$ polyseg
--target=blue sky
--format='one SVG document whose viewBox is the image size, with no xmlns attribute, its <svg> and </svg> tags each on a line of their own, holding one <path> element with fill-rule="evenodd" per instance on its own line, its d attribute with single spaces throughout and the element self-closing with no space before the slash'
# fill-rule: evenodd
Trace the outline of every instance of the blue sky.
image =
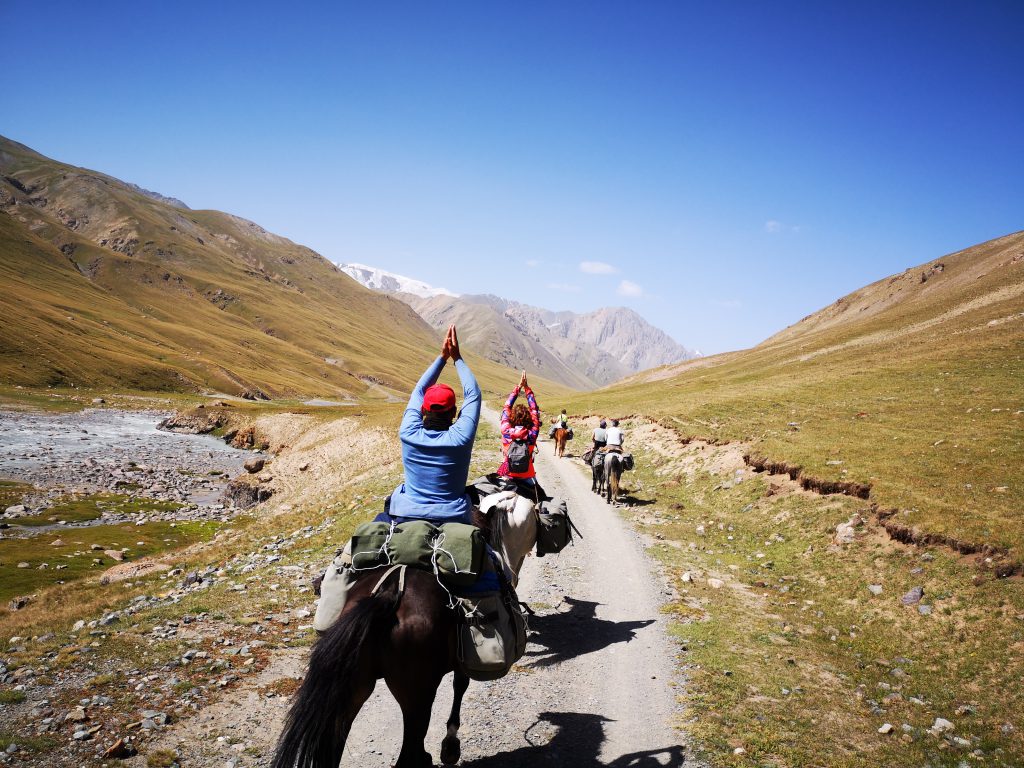
<svg viewBox="0 0 1024 768">
<path fill-rule="evenodd" d="M 368 263 L 460 292 L 486 292 L 553 309 L 584 311 L 607 305 L 631 306 L 686 345 L 711 353 L 748 346 L 864 284 L 930 259 L 1024 227 L 1024 45 L 1024 4 L 1017 2 L 907 2 L 836 3 L 584 2 L 327 4 L 195 3 L 0 3 L 0 25 L 7 33 L 0 132 L 56 159 L 102 171 L 201 207 L 233 212 L 313 248 L 332 260 Z"/>
</svg>

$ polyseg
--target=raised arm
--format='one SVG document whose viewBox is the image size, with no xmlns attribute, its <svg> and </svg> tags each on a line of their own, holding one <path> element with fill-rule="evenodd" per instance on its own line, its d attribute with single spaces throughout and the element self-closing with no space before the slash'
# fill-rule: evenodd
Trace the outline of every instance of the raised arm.
<svg viewBox="0 0 1024 768">
<path fill-rule="evenodd" d="M 439 356 L 426 370 L 413 390 L 403 416 L 399 431 L 399 437 L 413 433 L 422 426 L 422 408 L 425 390 L 436 382 L 445 363 L 445 358 Z"/>
<path fill-rule="evenodd" d="M 542 423 L 539 408 L 532 390 L 527 384 L 524 388 L 530 413 L 532 424 L 531 428 L 528 433 L 528 441 L 532 446 L 536 443 Z"/>
<path fill-rule="evenodd" d="M 455 326 L 449 328 L 442 355 L 446 353 L 454 360 L 456 369 L 463 387 L 463 405 L 459 417 L 449 430 L 449 434 L 462 441 L 471 443 L 474 439 L 479 420 L 482 400 L 481 391 L 477 382 L 469 367 L 462 358 Z"/>
<path fill-rule="evenodd" d="M 429 387 L 435 384 L 445 364 L 445 357 L 439 356 L 426 370 L 412 391 L 406 410 L 414 410 L 418 415 L 422 408 L 424 398 L 425 390 Z"/>
<path fill-rule="evenodd" d="M 517 399 L 520 389 L 518 385 L 510 392 L 501 414 L 500 427 L 501 433 L 504 439 L 511 440 L 511 432 L 512 426 L 510 421 L 512 409 Z"/>
<path fill-rule="evenodd" d="M 457 437 L 460 441 L 470 442 L 474 439 L 480 416 L 482 396 L 479 386 L 469 367 L 462 359 L 458 358 L 455 363 L 456 370 L 462 383 L 464 399 L 460 415 L 449 430 L 450 434 Z"/>
</svg>

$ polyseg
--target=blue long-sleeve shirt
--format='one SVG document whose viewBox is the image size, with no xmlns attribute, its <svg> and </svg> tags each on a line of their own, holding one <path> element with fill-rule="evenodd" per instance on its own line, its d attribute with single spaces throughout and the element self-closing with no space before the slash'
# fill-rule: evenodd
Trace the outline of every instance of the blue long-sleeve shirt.
<svg viewBox="0 0 1024 768">
<path fill-rule="evenodd" d="M 425 390 L 436 382 L 446 362 L 439 356 L 425 372 L 411 394 L 399 431 L 406 481 L 392 493 L 390 514 L 395 517 L 423 519 L 441 522 L 470 522 L 471 502 L 465 491 L 473 446 L 481 409 L 481 391 L 473 374 L 463 360 L 454 361 L 463 389 L 464 402 L 459 416 L 448 430 L 428 430 L 423 426 L 422 407 Z"/>
</svg>

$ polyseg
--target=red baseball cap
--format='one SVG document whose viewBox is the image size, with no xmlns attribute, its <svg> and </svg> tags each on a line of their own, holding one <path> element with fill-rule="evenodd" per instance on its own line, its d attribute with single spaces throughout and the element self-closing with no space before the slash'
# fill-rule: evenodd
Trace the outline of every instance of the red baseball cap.
<svg viewBox="0 0 1024 768">
<path fill-rule="evenodd" d="M 439 412 L 447 411 L 455 408 L 456 404 L 456 397 L 454 391 L 450 386 L 443 384 L 436 384 L 429 387 L 425 390 L 422 408 L 424 410 Z"/>
</svg>

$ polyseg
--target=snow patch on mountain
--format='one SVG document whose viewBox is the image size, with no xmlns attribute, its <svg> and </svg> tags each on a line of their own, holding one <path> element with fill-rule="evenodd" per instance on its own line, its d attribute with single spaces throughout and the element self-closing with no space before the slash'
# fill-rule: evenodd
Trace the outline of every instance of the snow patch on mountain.
<svg viewBox="0 0 1024 768">
<path fill-rule="evenodd" d="M 369 289 L 387 293 L 407 293 L 423 298 L 432 298 L 438 296 L 447 296 L 456 297 L 460 295 L 443 288 L 434 287 L 424 282 L 376 268 L 356 263 L 338 264 L 342 271 Z"/>
</svg>

